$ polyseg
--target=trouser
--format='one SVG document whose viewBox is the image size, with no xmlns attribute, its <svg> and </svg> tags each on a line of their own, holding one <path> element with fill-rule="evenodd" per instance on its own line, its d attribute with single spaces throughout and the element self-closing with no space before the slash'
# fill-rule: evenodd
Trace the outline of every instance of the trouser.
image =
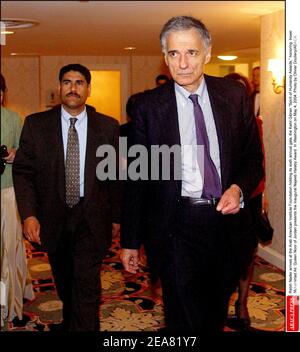
<svg viewBox="0 0 300 352">
<path fill-rule="evenodd" d="M 256 232 L 257 225 L 256 225 L 260 218 L 262 211 L 262 193 L 250 199 L 249 202 L 249 206 L 251 213 L 253 221 L 254 227 L 254 231 Z M 255 233 L 255 234 L 257 238 L 257 243 L 259 238 L 259 233 Z"/>
<path fill-rule="evenodd" d="M 222 225 L 222 219 L 223 215 L 216 211 L 215 206 L 211 205 L 194 206 L 178 205 L 174 219 L 175 223 L 172 231 L 169 235 L 169 241 L 164 265 L 161 274 L 166 326 L 171 331 L 183 332 L 222 331 L 227 314 L 228 304 L 231 292 L 226 290 L 226 271 L 230 269 L 226 260 L 229 250 L 226 245 L 226 235 Z"/>
<path fill-rule="evenodd" d="M 55 253 L 48 253 L 49 260 L 52 270 L 58 294 L 63 303 L 63 322 L 65 330 L 74 331 L 99 331 L 99 309 L 101 285 L 100 274 L 101 259 L 96 249 L 95 240 L 93 235 L 90 231 L 83 214 L 82 201 L 73 208 L 68 210 L 68 216 L 66 221 L 65 230 Z"/>
<path fill-rule="evenodd" d="M 14 189 L 13 187 L 1 189 L 1 299 L 3 299 L 1 310 L 1 327 L 7 317 L 10 322 L 16 317 L 22 320 L 23 308 L 23 298 L 33 300 L 35 297 L 27 265 L 25 245 L 23 239 L 21 224 L 17 208 Z"/>
</svg>

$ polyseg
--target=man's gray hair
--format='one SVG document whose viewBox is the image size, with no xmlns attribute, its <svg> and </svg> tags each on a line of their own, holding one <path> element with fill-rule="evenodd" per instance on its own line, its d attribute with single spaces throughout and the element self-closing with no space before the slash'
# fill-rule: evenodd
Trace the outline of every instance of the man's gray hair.
<svg viewBox="0 0 300 352">
<path fill-rule="evenodd" d="M 194 28 L 198 31 L 204 43 L 206 50 L 211 46 L 211 36 L 208 30 L 204 24 L 199 20 L 193 17 L 187 16 L 177 16 L 170 19 L 164 26 L 161 31 L 160 36 L 160 41 L 163 53 L 167 53 L 166 43 L 167 37 L 171 32 L 188 30 Z"/>
</svg>

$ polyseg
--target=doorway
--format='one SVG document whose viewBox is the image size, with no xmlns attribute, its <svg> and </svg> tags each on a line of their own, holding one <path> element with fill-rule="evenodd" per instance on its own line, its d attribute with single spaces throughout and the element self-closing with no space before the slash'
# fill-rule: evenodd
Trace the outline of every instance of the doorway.
<svg viewBox="0 0 300 352">
<path fill-rule="evenodd" d="M 125 65 L 90 65 L 91 79 L 91 96 L 87 99 L 86 103 L 96 108 L 97 112 L 113 117 L 121 123 L 125 120 L 126 116 L 125 111 L 125 105 L 127 97 L 127 88 L 128 84 L 127 77 L 127 67 L 122 67 Z"/>
</svg>

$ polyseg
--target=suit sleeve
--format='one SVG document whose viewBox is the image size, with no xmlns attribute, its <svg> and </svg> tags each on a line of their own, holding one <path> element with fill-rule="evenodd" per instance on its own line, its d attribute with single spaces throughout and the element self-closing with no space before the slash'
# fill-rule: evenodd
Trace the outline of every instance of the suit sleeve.
<svg viewBox="0 0 300 352">
<path fill-rule="evenodd" d="M 141 232 L 143 231 L 142 224 L 143 213 L 144 195 L 146 185 L 146 181 L 140 180 L 131 180 L 128 174 L 128 178 L 124 185 L 122 206 L 121 227 L 121 248 L 137 249 L 141 246 L 142 240 L 142 236 Z M 137 100 L 133 108 L 133 118 L 132 127 L 129 134 L 128 141 L 128 148 L 130 153 L 130 147 L 134 145 L 140 145 L 147 146 L 146 122 L 145 113 L 143 110 L 144 104 L 140 104 L 138 100 Z M 128 159 L 128 170 L 130 170 L 130 164 L 133 159 L 129 154 Z"/>
<path fill-rule="evenodd" d="M 111 180 L 109 181 L 109 185 L 110 199 L 112 207 L 112 222 L 115 223 L 120 223 L 121 211 L 121 187 L 120 182 L 118 179 L 118 175 L 116 180 Z M 119 125 L 116 125 L 116 127 L 114 130 L 112 141 L 112 145 L 114 148 L 116 152 L 116 164 L 117 162 L 116 169 L 118 174 L 119 165 Z"/>
<path fill-rule="evenodd" d="M 233 179 L 233 183 L 237 184 L 241 188 L 245 200 L 248 200 L 264 175 L 262 164 L 263 160 L 263 156 L 259 133 L 250 98 L 245 92 L 242 96 L 242 124 L 243 128 L 240 132 L 240 141 L 239 150 L 235 151 L 239 154 L 239 165 L 235 165 L 235 171 Z"/>
<path fill-rule="evenodd" d="M 21 133 L 19 147 L 16 153 L 12 169 L 14 187 L 19 211 L 22 222 L 29 216 L 37 216 L 37 205 L 35 187 L 35 157 L 34 138 L 31 127 L 31 118 L 27 116 Z"/>
</svg>

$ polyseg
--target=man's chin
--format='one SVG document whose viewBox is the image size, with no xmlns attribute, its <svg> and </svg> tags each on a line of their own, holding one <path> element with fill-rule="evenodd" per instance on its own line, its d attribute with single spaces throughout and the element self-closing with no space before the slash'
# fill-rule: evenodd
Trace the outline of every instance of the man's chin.
<svg viewBox="0 0 300 352">
<path fill-rule="evenodd" d="M 186 77 L 180 76 L 176 76 L 174 80 L 175 80 L 176 83 L 184 88 L 191 87 L 198 87 L 200 85 L 201 81 L 201 79 L 197 80 L 197 79 L 190 77 L 192 76 Z"/>
<path fill-rule="evenodd" d="M 193 85 L 193 82 L 189 81 L 180 80 L 175 82 L 177 83 L 177 84 L 184 88 Z"/>
<path fill-rule="evenodd" d="M 190 76 L 179 76 L 179 77 L 177 76 L 175 81 L 177 81 L 175 82 L 182 86 L 189 85 L 193 84 L 193 81 Z"/>
<path fill-rule="evenodd" d="M 77 110 L 82 108 L 85 104 L 70 104 L 68 101 L 68 104 L 64 103 L 63 102 L 63 106 L 67 108 L 69 110 Z"/>
<path fill-rule="evenodd" d="M 74 104 L 64 104 L 64 106 L 65 106 L 69 109 L 73 110 L 74 109 L 75 110 L 79 108 L 79 105 L 74 105 L 76 104 L 72 105 Z"/>
</svg>

